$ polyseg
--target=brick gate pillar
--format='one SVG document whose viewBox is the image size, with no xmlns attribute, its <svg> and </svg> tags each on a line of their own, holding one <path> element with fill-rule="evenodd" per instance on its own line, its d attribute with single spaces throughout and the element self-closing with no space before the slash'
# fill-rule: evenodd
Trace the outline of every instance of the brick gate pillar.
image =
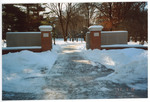
<svg viewBox="0 0 150 102">
<path fill-rule="evenodd" d="M 52 48 L 52 36 L 51 35 L 52 27 L 48 25 L 49 26 L 44 25 L 43 26 L 39 26 L 39 28 L 41 32 L 41 43 L 42 51 L 45 51 L 53 49 Z"/>
<path fill-rule="evenodd" d="M 90 35 L 90 47 L 92 50 L 95 49 L 101 49 L 101 32 L 103 28 L 103 26 L 99 25 L 93 25 L 95 26 L 91 26 L 89 27 Z"/>
</svg>

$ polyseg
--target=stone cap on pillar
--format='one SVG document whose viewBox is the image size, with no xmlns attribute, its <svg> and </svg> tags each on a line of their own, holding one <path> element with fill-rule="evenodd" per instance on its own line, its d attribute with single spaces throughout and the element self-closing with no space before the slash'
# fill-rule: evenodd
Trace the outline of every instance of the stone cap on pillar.
<svg viewBox="0 0 150 102">
<path fill-rule="evenodd" d="M 88 28 L 90 32 L 91 31 L 102 31 L 103 27 L 104 26 L 98 25 L 94 25 L 92 26 L 91 26 Z"/>
<path fill-rule="evenodd" d="M 40 31 L 52 31 L 52 26 L 48 25 L 41 25 L 43 26 L 39 26 Z"/>
</svg>

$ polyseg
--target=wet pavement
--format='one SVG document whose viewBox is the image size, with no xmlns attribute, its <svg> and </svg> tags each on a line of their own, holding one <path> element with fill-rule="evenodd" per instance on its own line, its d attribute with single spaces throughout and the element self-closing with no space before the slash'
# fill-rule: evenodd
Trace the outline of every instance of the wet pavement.
<svg viewBox="0 0 150 102">
<path fill-rule="evenodd" d="M 107 68 L 99 63 L 98 62 L 94 67 L 90 61 L 83 58 L 82 55 L 79 50 L 75 49 L 81 45 L 75 45 L 71 44 L 69 45 L 64 47 L 62 51 L 63 52 L 60 52 L 57 60 L 54 65 L 49 72 L 49 73 L 45 78 L 44 76 L 43 81 L 44 79 L 46 84 L 42 87 L 43 92 L 38 94 L 30 93 L 21 93 L 7 92 L 3 91 L 3 100 L 38 100 L 59 99 L 104 99 L 125 98 L 147 98 L 147 90 L 136 90 L 133 88 L 131 88 L 124 84 L 113 83 L 113 82 L 106 80 L 96 80 L 97 78 L 104 77 L 114 72 L 114 70 Z"/>
</svg>

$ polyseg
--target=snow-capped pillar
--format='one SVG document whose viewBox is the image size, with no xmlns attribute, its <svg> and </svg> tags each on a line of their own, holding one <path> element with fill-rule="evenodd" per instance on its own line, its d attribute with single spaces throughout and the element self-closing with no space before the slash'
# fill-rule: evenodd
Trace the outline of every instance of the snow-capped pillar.
<svg viewBox="0 0 150 102">
<path fill-rule="evenodd" d="M 41 43 L 42 51 L 45 51 L 53 49 L 52 48 L 52 35 L 51 37 L 52 26 L 46 25 L 48 26 L 44 25 L 41 25 L 43 26 L 39 26 L 39 28 L 41 32 Z"/>
<path fill-rule="evenodd" d="M 99 25 L 94 25 L 89 27 L 90 35 L 90 48 L 93 49 L 101 49 L 101 32 L 103 28 L 103 26 Z"/>
</svg>

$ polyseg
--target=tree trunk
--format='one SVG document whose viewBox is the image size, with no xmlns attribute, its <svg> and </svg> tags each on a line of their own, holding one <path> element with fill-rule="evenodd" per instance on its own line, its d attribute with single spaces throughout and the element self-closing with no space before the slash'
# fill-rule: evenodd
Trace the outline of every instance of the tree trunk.
<svg viewBox="0 0 150 102">
<path fill-rule="evenodd" d="M 64 41 L 68 41 L 66 39 L 64 27 L 62 17 L 62 13 L 60 5 L 60 3 L 58 3 L 59 15 L 59 19 L 62 30 L 64 39 Z"/>
<path fill-rule="evenodd" d="M 112 3 L 109 3 L 110 10 L 109 13 L 110 25 L 110 31 L 112 31 L 113 22 L 112 17 Z"/>
<path fill-rule="evenodd" d="M 27 16 L 26 14 L 27 18 L 26 16 L 27 25 L 27 29 L 25 30 L 29 31 L 29 27 L 30 25 L 29 20 L 30 22 L 29 17 L 29 5 L 26 5 L 27 9 Z"/>
<path fill-rule="evenodd" d="M 68 35 L 68 28 L 69 22 L 69 18 L 67 18 L 67 21 L 65 34 L 66 38 Z"/>
<path fill-rule="evenodd" d="M 89 7 L 88 3 L 86 3 L 87 15 L 88 16 L 87 21 L 87 27 L 91 26 L 90 25 L 89 21 L 90 17 L 90 14 Z"/>
<path fill-rule="evenodd" d="M 68 37 L 64 36 L 64 41 L 67 42 L 67 38 Z"/>
</svg>

